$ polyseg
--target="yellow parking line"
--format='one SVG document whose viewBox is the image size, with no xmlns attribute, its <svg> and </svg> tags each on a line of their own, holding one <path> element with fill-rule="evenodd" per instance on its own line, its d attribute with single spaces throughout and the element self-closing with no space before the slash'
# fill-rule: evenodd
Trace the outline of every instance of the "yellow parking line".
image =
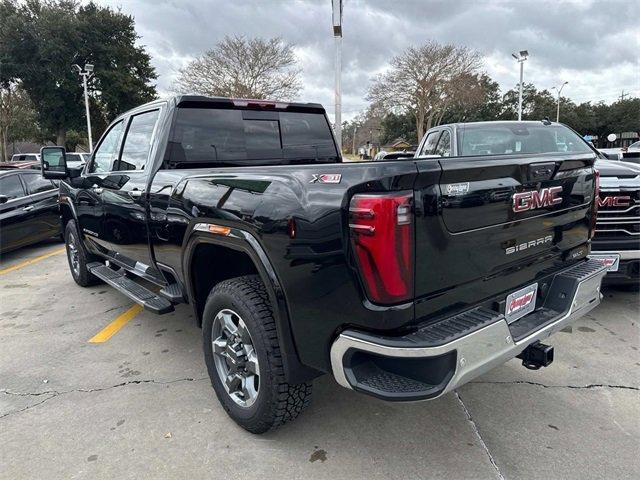
<svg viewBox="0 0 640 480">
<path fill-rule="evenodd" d="M 10 267 L 0 270 L 0 275 L 3 275 L 41 261 L 52 256 L 65 252 L 65 248 L 64 247 L 48 253 L 19 263 Z"/>
<path fill-rule="evenodd" d="M 143 310 L 142 306 L 135 304 L 130 308 L 114 320 L 89 340 L 89 343 L 103 343 L 110 339 L 114 335 L 139 313 Z"/>
</svg>

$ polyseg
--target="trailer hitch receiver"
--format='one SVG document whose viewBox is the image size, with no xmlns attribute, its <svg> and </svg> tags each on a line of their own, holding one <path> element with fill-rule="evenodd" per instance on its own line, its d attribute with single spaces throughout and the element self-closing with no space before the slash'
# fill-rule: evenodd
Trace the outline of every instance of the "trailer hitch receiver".
<svg viewBox="0 0 640 480">
<path fill-rule="evenodd" d="M 522 359 L 522 364 L 526 369 L 537 370 L 543 367 L 547 367 L 553 362 L 554 356 L 554 347 L 537 342 L 535 342 L 524 349 L 516 358 Z"/>
</svg>

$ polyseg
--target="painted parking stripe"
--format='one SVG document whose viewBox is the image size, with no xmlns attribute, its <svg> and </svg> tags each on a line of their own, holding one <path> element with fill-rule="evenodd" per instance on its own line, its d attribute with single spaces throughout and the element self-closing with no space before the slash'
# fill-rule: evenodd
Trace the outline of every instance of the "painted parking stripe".
<svg viewBox="0 0 640 480">
<path fill-rule="evenodd" d="M 0 276 L 22 268 L 39 262 L 55 255 L 65 252 L 65 247 L 58 249 L 48 253 L 19 263 L 10 267 L 0 270 Z"/>
<path fill-rule="evenodd" d="M 143 310 L 142 306 L 135 304 L 130 308 L 114 320 L 89 340 L 89 343 L 103 343 L 110 339 L 114 335 L 139 313 Z"/>
</svg>

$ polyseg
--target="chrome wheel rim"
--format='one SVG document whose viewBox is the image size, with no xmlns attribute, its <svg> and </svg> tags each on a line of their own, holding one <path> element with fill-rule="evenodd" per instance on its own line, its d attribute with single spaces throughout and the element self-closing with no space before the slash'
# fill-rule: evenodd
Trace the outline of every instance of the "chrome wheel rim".
<svg viewBox="0 0 640 480">
<path fill-rule="evenodd" d="M 69 234 L 67 242 L 67 249 L 71 268 L 74 274 L 77 275 L 79 274 L 79 254 L 74 235 L 73 234 Z"/>
<path fill-rule="evenodd" d="M 256 401 L 260 386 L 259 377 L 260 373 L 258 359 L 251 336 L 245 323 L 237 313 L 229 309 L 222 309 L 215 317 L 212 326 L 212 352 L 217 373 L 228 394 L 236 404 L 242 407 L 249 407 Z"/>
</svg>

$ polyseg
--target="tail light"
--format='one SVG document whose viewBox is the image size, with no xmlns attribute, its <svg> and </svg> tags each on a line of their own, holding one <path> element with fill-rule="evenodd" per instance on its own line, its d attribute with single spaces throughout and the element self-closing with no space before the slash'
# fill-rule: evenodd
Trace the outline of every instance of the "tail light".
<svg viewBox="0 0 640 480">
<path fill-rule="evenodd" d="M 594 170 L 595 175 L 594 176 L 595 185 L 594 192 L 594 197 L 593 201 L 591 218 L 589 232 L 589 238 L 591 239 L 594 237 L 595 233 L 597 217 L 599 197 L 600 197 L 600 173 L 598 170 Z"/>
<path fill-rule="evenodd" d="M 358 194 L 353 197 L 350 204 L 350 221 L 349 226 L 352 245 L 368 298 L 374 303 L 385 304 L 399 303 L 413 298 L 414 266 L 413 215 L 411 205 L 414 192 L 398 192 L 389 194 Z"/>
</svg>

